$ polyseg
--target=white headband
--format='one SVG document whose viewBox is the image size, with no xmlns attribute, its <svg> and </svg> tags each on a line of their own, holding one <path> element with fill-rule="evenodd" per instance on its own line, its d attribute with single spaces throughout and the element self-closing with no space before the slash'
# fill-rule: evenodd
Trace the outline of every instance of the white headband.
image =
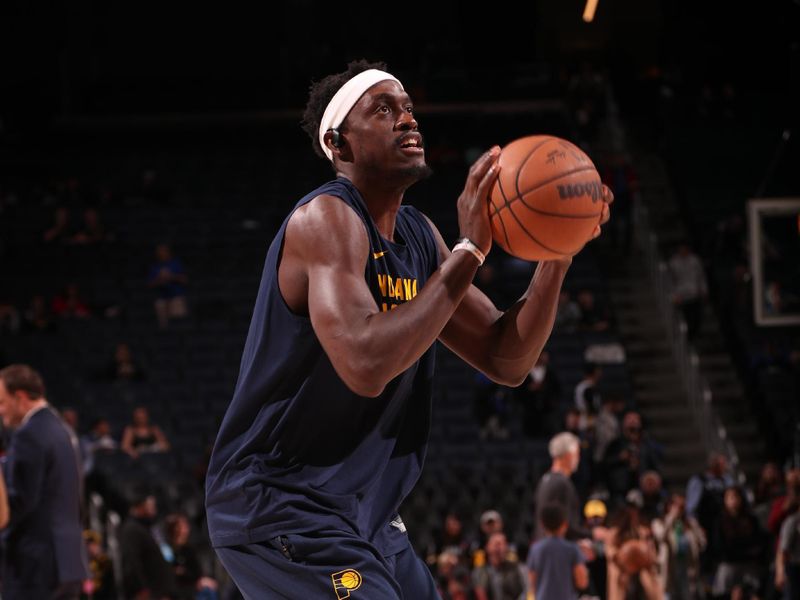
<svg viewBox="0 0 800 600">
<path fill-rule="evenodd" d="M 364 93 L 371 87 L 379 82 L 389 80 L 397 82 L 402 90 L 402 84 L 393 75 L 377 69 L 370 69 L 360 73 L 349 80 L 338 90 L 329 103 L 324 112 L 319 129 L 319 141 L 322 148 L 329 160 L 333 161 L 333 153 L 326 145 L 324 139 L 325 132 L 340 126 L 350 111 Z"/>
</svg>

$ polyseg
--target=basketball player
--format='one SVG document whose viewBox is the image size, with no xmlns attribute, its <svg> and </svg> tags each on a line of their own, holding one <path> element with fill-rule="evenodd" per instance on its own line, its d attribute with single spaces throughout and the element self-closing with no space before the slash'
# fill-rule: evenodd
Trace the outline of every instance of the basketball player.
<svg viewBox="0 0 800 600">
<path fill-rule="evenodd" d="M 402 204 L 405 190 L 430 174 L 412 103 L 400 82 L 380 65 L 360 61 L 312 86 L 304 124 L 318 153 L 330 160 L 338 177 L 302 197 L 277 233 L 269 249 L 233 397 L 216 440 L 206 481 L 209 533 L 220 559 L 246 598 L 383 599 L 427 600 L 439 597 L 428 569 L 413 552 L 397 509 L 421 473 L 430 423 L 434 344 L 437 339 L 498 383 L 518 386 L 532 367 L 550 333 L 560 289 L 571 258 L 540 263 L 525 295 L 503 314 L 471 283 L 492 242 L 486 196 L 498 172 L 498 146 L 486 152 L 471 168 L 457 204 L 461 238 L 451 252 L 432 223 L 414 208 Z M 601 223 L 607 220 L 611 194 L 607 191 Z"/>
</svg>

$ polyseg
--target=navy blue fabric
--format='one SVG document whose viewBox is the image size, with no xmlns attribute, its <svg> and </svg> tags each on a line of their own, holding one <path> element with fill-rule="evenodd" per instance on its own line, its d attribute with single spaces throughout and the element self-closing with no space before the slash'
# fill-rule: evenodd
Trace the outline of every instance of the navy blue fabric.
<svg viewBox="0 0 800 600">
<path fill-rule="evenodd" d="M 546 536 L 533 544 L 530 549 L 527 561 L 528 568 L 536 573 L 536 588 L 535 592 L 537 600 L 566 600 L 577 599 L 578 595 L 575 589 L 573 571 L 576 564 L 583 564 L 585 560 L 577 544 L 558 537 Z"/>
<path fill-rule="evenodd" d="M 340 531 L 320 531 L 305 535 L 290 534 L 255 544 L 218 548 L 217 553 L 223 565 L 246 599 L 280 598 L 287 599 L 328 598 L 332 600 L 357 599 L 406 600 L 435 600 L 439 598 L 431 573 L 407 542 L 402 551 L 386 557 L 372 545 L 360 538 Z"/>
<path fill-rule="evenodd" d="M 57 414 L 47 407 L 35 413 L 12 436 L 4 471 L 8 489 L 10 521 L 3 533 L 3 563 L 2 578 L 4 599 L 49 598 L 61 584 L 84 580 L 88 575 L 88 565 L 82 534 L 80 511 L 80 484 L 79 461 L 67 427 Z"/>
<path fill-rule="evenodd" d="M 211 540 L 215 547 L 249 544 L 285 534 L 330 529 L 350 532 L 374 544 L 386 557 L 407 544 L 404 528 L 390 525 L 401 502 L 415 484 L 423 465 L 430 422 L 434 351 L 432 347 L 414 365 L 387 384 L 378 398 L 364 398 L 352 392 L 338 376 L 315 334 L 309 318 L 295 314 L 287 307 L 278 287 L 277 269 L 288 216 L 268 251 L 234 394 L 218 433 L 208 470 L 206 503 Z M 397 215 L 394 243 L 381 237 L 356 187 L 343 177 L 317 188 L 298 202 L 294 210 L 322 194 L 336 196 L 327 201 L 347 203 L 363 221 L 371 248 L 365 264 L 365 280 L 379 308 L 386 311 L 413 298 L 438 266 L 438 254 L 431 228 L 423 216 L 412 207 L 402 205 Z"/>
</svg>

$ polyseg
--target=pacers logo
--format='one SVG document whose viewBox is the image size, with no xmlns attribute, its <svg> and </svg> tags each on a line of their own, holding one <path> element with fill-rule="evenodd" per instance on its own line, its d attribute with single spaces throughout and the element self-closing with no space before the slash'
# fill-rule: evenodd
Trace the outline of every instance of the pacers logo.
<svg viewBox="0 0 800 600">
<path fill-rule="evenodd" d="M 335 591 L 338 599 L 342 600 L 350 597 L 350 592 L 359 588 L 362 582 L 362 577 L 358 572 L 352 569 L 347 569 L 331 575 Z"/>
</svg>

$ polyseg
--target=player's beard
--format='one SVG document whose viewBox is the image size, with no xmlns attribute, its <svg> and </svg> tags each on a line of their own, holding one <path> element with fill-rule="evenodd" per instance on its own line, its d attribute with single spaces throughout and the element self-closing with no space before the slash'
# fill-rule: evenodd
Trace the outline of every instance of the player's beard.
<svg viewBox="0 0 800 600">
<path fill-rule="evenodd" d="M 402 184 L 408 187 L 420 181 L 422 181 L 432 176 L 434 170 L 426 163 L 399 168 L 393 171 L 389 176 L 400 184 Z"/>
</svg>

